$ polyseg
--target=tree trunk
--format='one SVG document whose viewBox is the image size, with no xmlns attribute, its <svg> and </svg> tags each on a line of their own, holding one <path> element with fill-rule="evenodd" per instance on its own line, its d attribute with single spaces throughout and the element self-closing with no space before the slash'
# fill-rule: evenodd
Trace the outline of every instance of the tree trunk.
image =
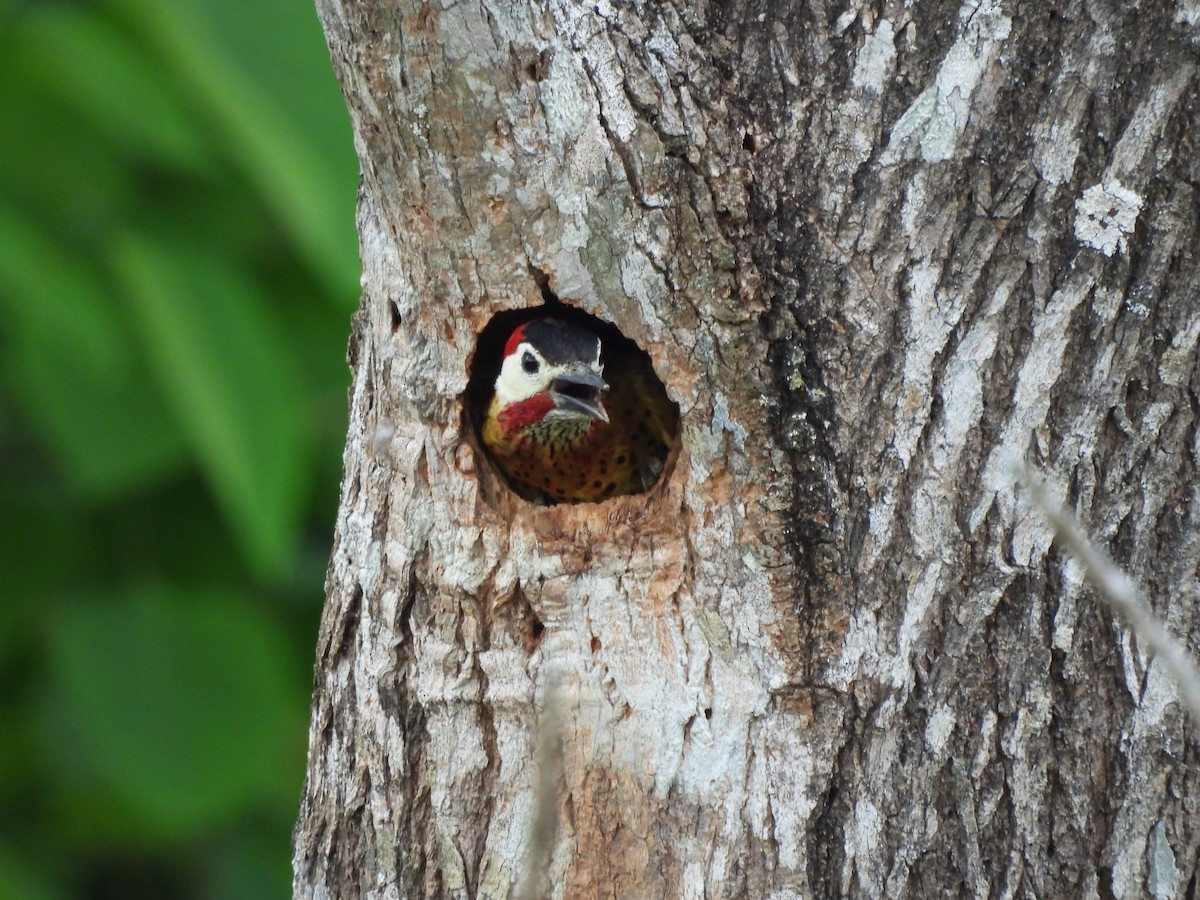
<svg viewBox="0 0 1200 900">
<path fill-rule="evenodd" d="M 1130 572 L 1173 632 L 1197 649 L 1196 583 L 1200 546 L 1200 303 L 1197 0 L 886 2 L 875 4 L 480 0 L 477 4 L 318 0 L 335 66 L 347 98 L 363 173 L 359 215 L 365 290 L 349 347 L 354 378 L 341 505 L 319 643 L 308 771 L 293 857 L 297 897 L 1075 897 L 1195 897 L 1200 829 L 1200 765 L 1173 683 L 1092 593 L 1011 480 L 1014 459 L 1044 469 L 1096 539 Z M 549 295 L 612 323 L 648 352 L 682 416 L 679 448 L 651 492 L 596 504 L 532 505 L 509 491 L 479 448 L 466 391 L 478 337 L 497 312 L 535 306 Z M 551 808 L 550 827 L 534 828 L 539 803 Z"/>
</svg>

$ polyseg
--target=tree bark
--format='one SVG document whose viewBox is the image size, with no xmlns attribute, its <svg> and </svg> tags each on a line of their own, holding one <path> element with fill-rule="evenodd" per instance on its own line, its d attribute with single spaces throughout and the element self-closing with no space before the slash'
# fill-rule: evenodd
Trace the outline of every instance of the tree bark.
<svg viewBox="0 0 1200 900">
<path fill-rule="evenodd" d="M 878 4 L 480 0 L 477 4 L 318 0 L 363 170 L 359 209 L 364 294 L 349 346 L 353 383 L 341 505 L 318 649 L 308 772 L 295 840 L 296 897 L 510 897 L 527 875 L 534 895 L 562 897 L 1195 897 L 1200 817 L 1198 749 L 1169 678 L 1095 597 L 1011 480 L 1016 459 L 1046 471 L 1097 541 L 1130 572 L 1175 635 L 1200 646 L 1196 585 L 1200 556 L 1199 155 L 1198 3 L 891 0 Z M 514 497 L 480 452 L 465 394 L 478 339 L 495 313 L 539 305 L 548 294 L 610 322 L 647 351 L 682 415 L 679 448 L 653 491 L 596 504 L 537 506 Z M 548 796 L 553 829 L 532 828 Z"/>
</svg>

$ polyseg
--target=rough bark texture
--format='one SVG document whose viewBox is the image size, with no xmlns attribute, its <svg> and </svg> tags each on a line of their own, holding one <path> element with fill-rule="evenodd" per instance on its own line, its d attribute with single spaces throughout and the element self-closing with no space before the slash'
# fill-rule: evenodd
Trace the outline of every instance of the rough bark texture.
<svg viewBox="0 0 1200 900">
<path fill-rule="evenodd" d="M 497 0 L 452 4 L 318 2 L 364 168 L 360 208 L 364 296 L 350 345 L 354 378 L 341 510 L 318 652 L 309 769 L 294 850 L 297 897 L 507 896 L 521 876 L 539 789 L 533 751 L 549 721 L 562 739 L 557 835 L 537 892 L 562 897 L 1195 896 L 1200 829 L 1200 765 L 1172 685 L 1094 596 L 1010 483 L 1013 458 L 1047 470 L 1099 542 L 1128 568 L 1174 633 L 1200 648 L 1195 588 L 1200 550 L 1200 372 L 1199 7 L 1195 0 L 1063 2 L 593 2 Z M 478 336 L 496 312 L 540 304 L 539 278 L 561 299 L 613 323 L 649 352 L 683 416 L 680 450 L 652 493 L 595 504 L 535 507 L 508 493 L 479 451 L 462 401 Z"/>
</svg>

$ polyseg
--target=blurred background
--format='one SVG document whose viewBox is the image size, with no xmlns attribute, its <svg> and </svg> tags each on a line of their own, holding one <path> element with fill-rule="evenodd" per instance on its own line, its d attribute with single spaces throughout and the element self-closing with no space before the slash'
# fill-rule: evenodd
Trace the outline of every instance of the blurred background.
<svg viewBox="0 0 1200 900">
<path fill-rule="evenodd" d="M 290 895 L 290 837 L 302 784 L 312 660 L 336 508 L 348 381 L 344 350 L 359 283 L 353 208 L 357 173 L 348 121 L 309 0 L 106 0 L 75 2 L 0 0 L 0 898 L 282 898 Z"/>
</svg>

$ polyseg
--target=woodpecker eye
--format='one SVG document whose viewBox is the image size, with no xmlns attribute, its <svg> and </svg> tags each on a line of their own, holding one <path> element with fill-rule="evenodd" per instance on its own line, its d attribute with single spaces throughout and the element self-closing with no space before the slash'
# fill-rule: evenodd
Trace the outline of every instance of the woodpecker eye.
<svg viewBox="0 0 1200 900">
<path fill-rule="evenodd" d="M 523 355 L 521 364 L 524 372 L 531 375 L 537 373 L 539 369 L 539 362 L 530 351 L 526 351 Z"/>
</svg>

